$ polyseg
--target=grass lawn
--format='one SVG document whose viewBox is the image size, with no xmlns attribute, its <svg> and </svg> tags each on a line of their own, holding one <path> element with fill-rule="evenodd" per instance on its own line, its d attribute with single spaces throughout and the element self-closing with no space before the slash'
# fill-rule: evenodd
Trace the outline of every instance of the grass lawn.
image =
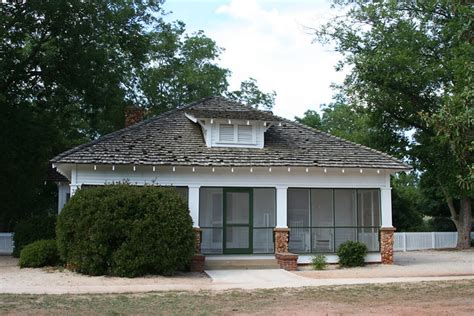
<svg viewBox="0 0 474 316">
<path fill-rule="evenodd" d="M 459 281 L 411 283 L 402 284 L 343 286 L 245 291 L 238 290 L 215 292 L 202 291 L 198 292 L 158 292 L 138 294 L 65 295 L 22 295 L 0 294 L 0 314 L 27 314 L 31 315 L 72 314 L 151 314 L 182 315 L 233 314 L 274 314 L 278 315 L 297 314 L 393 314 L 474 314 L 474 280 Z"/>
</svg>

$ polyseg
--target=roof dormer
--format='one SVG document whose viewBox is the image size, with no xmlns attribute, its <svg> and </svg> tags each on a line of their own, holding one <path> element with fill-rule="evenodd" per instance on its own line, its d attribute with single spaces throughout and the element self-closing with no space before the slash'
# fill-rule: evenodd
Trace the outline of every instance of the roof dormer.
<svg viewBox="0 0 474 316">
<path fill-rule="evenodd" d="M 264 133 L 273 123 L 274 118 L 270 113 L 257 111 L 216 111 L 190 110 L 186 112 L 186 116 L 192 121 L 199 124 L 201 126 L 207 147 L 227 147 L 250 148 L 264 148 Z M 260 115 L 254 115 L 256 112 Z"/>
</svg>

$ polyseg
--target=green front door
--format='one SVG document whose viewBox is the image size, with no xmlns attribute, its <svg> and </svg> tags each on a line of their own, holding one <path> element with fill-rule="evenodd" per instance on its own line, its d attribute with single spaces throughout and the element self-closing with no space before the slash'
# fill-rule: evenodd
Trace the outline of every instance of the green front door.
<svg viewBox="0 0 474 316">
<path fill-rule="evenodd" d="M 223 238 L 224 248 L 224 254 L 248 254 L 252 253 L 252 189 L 248 188 L 225 188 L 224 191 L 224 234 Z"/>
</svg>

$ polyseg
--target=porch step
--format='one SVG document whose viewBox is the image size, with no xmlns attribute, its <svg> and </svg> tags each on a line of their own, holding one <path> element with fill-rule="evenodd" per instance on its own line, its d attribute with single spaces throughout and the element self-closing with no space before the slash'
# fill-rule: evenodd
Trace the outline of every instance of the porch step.
<svg viewBox="0 0 474 316">
<path fill-rule="evenodd" d="M 249 269 L 279 269 L 280 267 L 276 259 L 241 259 L 229 260 L 225 259 L 213 260 L 209 260 L 208 261 L 206 257 L 205 266 L 205 270 L 220 270 L 239 269 L 237 270 L 244 269 L 242 270 Z"/>
</svg>

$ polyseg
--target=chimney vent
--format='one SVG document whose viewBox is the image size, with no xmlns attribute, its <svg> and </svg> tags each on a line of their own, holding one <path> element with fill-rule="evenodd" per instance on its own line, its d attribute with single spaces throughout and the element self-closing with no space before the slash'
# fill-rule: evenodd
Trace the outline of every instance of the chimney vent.
<svg viewBox="0 0 474 316">
<path fill-rule="evenodd" d="M 143 120 L 145 112 L 143 108 L 135 106 L 127 106 L 125 109 L 125 127 L 128 127 L 137 123 Z"/>
</svg>

